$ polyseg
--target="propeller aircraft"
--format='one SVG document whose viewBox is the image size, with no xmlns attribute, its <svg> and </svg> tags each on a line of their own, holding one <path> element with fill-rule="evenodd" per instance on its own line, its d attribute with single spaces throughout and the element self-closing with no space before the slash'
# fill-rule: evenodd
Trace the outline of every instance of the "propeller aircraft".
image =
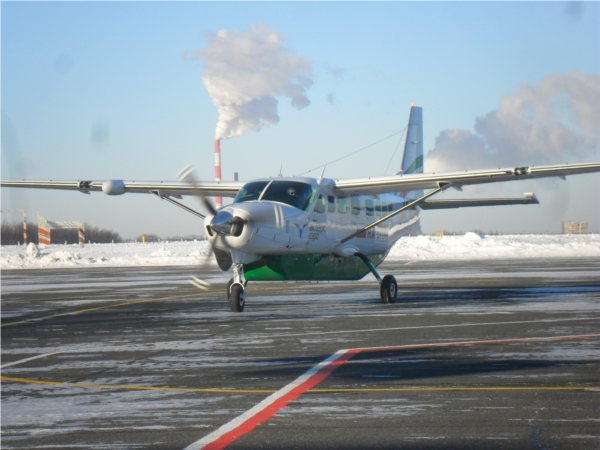
<svg viewBox="0 0 600 450">
<path fill-rule="evenodd" d="M 232 269 L 233 275 L 227 286 L 227 294 L 232 312 L 244 311 L 246 299 L 246 286 L 249 281 L 297 280 L 359 280 L 371 272 L 379 282 L 381 300 L 385 303 L 394 303 L 398 296 L 397 282 L 392 275 L 381 276 L 376 269 L 402 235 L 421 231 L 419 222 L 422 210 L 485 206 L 539 204 L 534 194 L 528 193 L 522 198 L 435 200 L 431 197 L 449 188 L 461 190 L 462 186 L 548 177 L 559 177 L 600 171 L 600 162 L 544 166 L 529 166 L 459 172 L 423 173 L 423 141 L 422 108 L 411 106 L 401 170 L 392 176 L 350 179 L 291 177 L 262 178 L 246 182 L 200 182 L 195 180 L 191 167 L 184 168 L 177 182 L 107 181 L 48 181 L 2 180 L 1 187 L 77 190 L 86 193 L 101 191 L 108 195 L 121 195 L 127 193 L 150 193 L 204 219 L 204 227 L 218 265 L 224 272 Z M 198 196 L 208 213 L 202 214 L 179 202 L 183 195 Z M 234 202 L 217 210 L 207 198 L 212 196 L 231 197 Z M 205 288 L 207 284 L 194 277 L 197 287 Z"/>
</svg>

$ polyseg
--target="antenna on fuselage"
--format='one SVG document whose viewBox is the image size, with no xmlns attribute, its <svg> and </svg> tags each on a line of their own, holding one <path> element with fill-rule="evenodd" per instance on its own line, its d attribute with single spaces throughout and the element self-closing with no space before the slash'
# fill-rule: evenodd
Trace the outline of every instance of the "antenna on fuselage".
<svg viewBox="0 0 600 450">
<path fill-rule="evenodd" d="M 282 177 L 282 165 L 281 163 L 280 170 L 278 176 L 281 177 Z"/>
<path fill-rule="evenodd" d="M 322 171 L 320 177 L 318 178 L 322 179 L 326 169 L 327 165 L 328 164 L 325 164 Z"/>
</svg>

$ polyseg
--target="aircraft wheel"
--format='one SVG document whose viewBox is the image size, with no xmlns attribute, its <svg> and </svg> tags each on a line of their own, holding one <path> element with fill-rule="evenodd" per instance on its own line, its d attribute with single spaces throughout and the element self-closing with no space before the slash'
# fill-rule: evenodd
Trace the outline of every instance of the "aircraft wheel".
<svg viewBox="0 0 600 450">
<path fill-rule="evenodd" d="M 238 283 L 232 284 L 229 300 L 232 312 L 241 312 L 244 310 L 245 302 L 245 290 L 243 286 Z"/>
<path fill-rule="evenodd" d="M 395 302 L 397 298 L 397 284 L 395 278 L 391 275 L 386 275 L 383 279 L 381 283 L 380 292 L 382 301 L 386 304 L 390 304 Z"/>
</svg>

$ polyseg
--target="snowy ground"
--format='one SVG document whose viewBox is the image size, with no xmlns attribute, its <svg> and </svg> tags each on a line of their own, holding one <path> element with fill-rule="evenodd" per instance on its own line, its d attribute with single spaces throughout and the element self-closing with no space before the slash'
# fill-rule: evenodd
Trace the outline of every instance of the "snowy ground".
<svg viewBox="0 0 600 450">
<path fill-rule="evenodd" d="M 403 237 L 390 252 L 389 258 L 399 260 L 456 260 L 502 258 L 600 256 L 600 235 L 524 235 L 480 236 L 470 232 L 462 236 L 445 236 L 440 238 L 431 236 Z M 214 264 L 213 258 L 206 259 L 209 248 L 208 242 L 168 242 L 141 244 L 88 244 L 81 248 L 76 245 L 56 245 L 38 248 L 31 243 L 29 247 L 1 246 L 0 269 L 49 268 L 91 266 L 146 266 L 191 265 L 209 263 Z"/>
</svg>

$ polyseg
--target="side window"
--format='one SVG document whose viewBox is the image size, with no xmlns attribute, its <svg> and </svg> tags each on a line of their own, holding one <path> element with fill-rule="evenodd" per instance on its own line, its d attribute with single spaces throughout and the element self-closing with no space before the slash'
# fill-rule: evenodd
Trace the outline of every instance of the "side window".
<svg viewBox="0 0 600 450">
<path fill-rule="evenodd" d="M 335 213 L 336 209 L 335 201 L 335 197 L 333 196 L 328 196 L 328 212 L 331 213 Z"/>
<path fill-rule="evenodd" d="M 368 199 L 365 201 L 366 211 L 366 215 L 369 216 L 373 216 L 374 214 L 374 202 L 372 199 Z"/>
<path fill-rule="evenodd" d="M 338 200 L 338 212 L 341 214 L 346 214 L 347 212 L 347 199 L 344 197 L 339 197 Z"/>
<path fill-rule="evenodd" d="M 319 196 L 315 205 L 314 210 L 315 212 L 320 213 L 324 213 L 325 211 L 325 198 L 323 195 L 319 195 Z"/>
<path fill-rule="evenodd" d="M 360 198 L 355 196 L 351 197 L 351 206 L 352 214 L 358 216 L 360 215 Z"/>
<path fill-rule="evenodd" d="M 375 200 L 375 214 L 378 218 L 382 216 L 382 206 L 381 201 L 382 200 L 379 199 Z"/>
</svg>

